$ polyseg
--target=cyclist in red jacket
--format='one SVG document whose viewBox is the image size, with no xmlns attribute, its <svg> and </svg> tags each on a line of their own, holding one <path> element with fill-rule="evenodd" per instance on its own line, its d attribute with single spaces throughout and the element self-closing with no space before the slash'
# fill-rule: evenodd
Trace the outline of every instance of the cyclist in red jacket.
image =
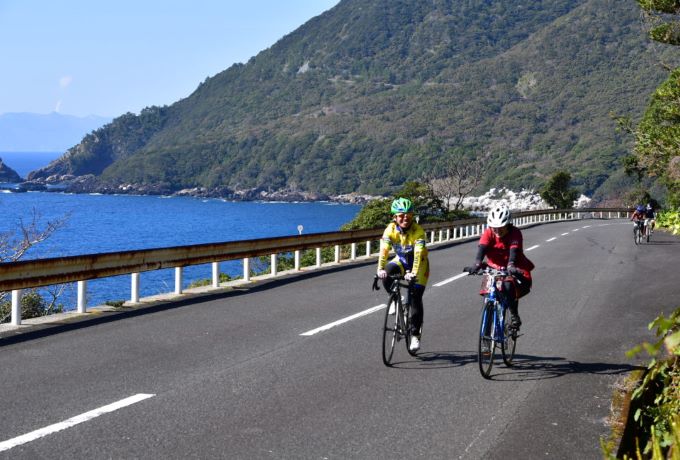
<svg viewBox="0 0 680 460">
<path fill-rule="evenodd" d="M 634 226 L 635 225 L 639 226 L 641 234 L 644 235 L 645 217 L 646 208 L 642 205 L 638 205 L 632 215 L 630 220 L 634 222 Z"/>
<path fill-rule="evenodd" d="M 521 321 L 518 311 L 518 299 L 529 293 L 532 283 L 531 272 L 534 268 L 534 264 L 526 257 L 523 251 L 523 237 L 521 231 L 511 224 L 511 214 L 509 208 L 503 204 L 490 210 L 487 219 L 487 227 L 480 237 L 475 263 L 470 269 L 471 273 L 482 269 L 484 257 L 489 266 L 496 269 L 505 269 L 513 276 L 504 282 L 503 289 L 508 295 L 511 318 L 511 325 L 518 330 L 521 325 Z"/>
</svg>

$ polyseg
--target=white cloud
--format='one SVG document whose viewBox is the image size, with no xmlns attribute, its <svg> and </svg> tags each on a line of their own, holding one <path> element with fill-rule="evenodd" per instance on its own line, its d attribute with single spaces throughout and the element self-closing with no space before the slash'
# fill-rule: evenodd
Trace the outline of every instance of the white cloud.
<svg viewBox="0 0 680 460">
<path fill-rule="evenodd" d="M 55 107 L 54 112 L 55 112 L 59 113 L 61 108 L 62 102 L 62 100 L 58 100 Z"/>
<path fill-rule="evenodd" d="M 59 83 L 59 84 L 61 88 L 65 88 L 69 86 L 71 83 L 73 79 L 71 76 L 64 76 L 60 78 Z"/>
</svg>

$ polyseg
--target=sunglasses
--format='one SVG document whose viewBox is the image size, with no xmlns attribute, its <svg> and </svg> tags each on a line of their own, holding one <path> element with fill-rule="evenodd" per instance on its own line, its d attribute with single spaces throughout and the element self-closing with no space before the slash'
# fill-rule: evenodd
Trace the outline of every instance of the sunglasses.
<svg viewBox="0 0 680 460">
<path fill-rule="evenodd" d="M 412 218 L 413 215 L 409 213 L 400 213 L 395 215 L 395 217 L 399 220 L 403 220 L 407 218 Z"/>
</svg>

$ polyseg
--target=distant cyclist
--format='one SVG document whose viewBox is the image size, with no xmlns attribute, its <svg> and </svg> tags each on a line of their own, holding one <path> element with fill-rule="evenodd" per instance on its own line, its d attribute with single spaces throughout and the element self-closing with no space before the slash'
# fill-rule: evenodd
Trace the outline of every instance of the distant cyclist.
<svg viewBox="0 0 680 460">
<path fill-rule="evenodd" d="M 394 221 L 388 225 L 384 232 L 381 240 L 377 272 L 377 276 L 382 279 L 385 289 L 389 291 L 392 281 L 391 276 L 402 275 L 407 281 L 414 280 L 413 289 L 408 293 L 411 297 L 411 342 L 408 349 L 415 352 L 420 348 L 420 343 L 423 318 L 423 296 L 429 275 L 429 269 L 428 252 L 426 246 L 426 236 L 423 228 L 413 221 L 413 203 L 405 198 L 396 198 L 391 205 L 391 213 Z M 391 249 L 395 251 L 395 257 L 388 261 L 388 256 Z"/>
<path fill-rule="evenodd" d="M 645 211 L 645 225 L 649 227 L 650 231 L 650 233 L 653 233 L 655 225 L 655 213 L 651 203 L 647 203 Z"/>
<path fill-rule="evenodd" d="M 634 222 L 634 225 L 637 225 L 640 229 L 641 234 L 645 234 L 644 233 L 645 218 L 646 210 L 645 206 L 641 205 L 637 205 L 635 210 L 632 215 L 630 220 Z"/>
<path fill-rule="evenodd" d="M 480 270 L 483 266 L 484 257 L 489 266 L 496 269 L 506 269 L 511 276 L 503 283 L 503 289 L 508 295 L 511 318 L 511 326 L 518 330 L 522 323 L 518 311 L 518 299 L 529 293 L 532 285 L 531 272 L 534 268 L 534 264 L 526 257 L 523 251 L 523 236 L 519 228 L 512 225 L 510 209 L 503 204 L 492 209 L 487 216 L 487 227 L 480 237 L 475 263 L 468 271 L 472 272 Z"/>
</svg>

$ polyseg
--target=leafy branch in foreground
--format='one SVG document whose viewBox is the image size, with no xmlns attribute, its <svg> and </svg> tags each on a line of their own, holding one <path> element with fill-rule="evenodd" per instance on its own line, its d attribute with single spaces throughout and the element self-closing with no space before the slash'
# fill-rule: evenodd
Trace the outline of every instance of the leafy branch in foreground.
<svg viewBox="0 0 680 460">
<path fill-rule="evenodd" d="M 632 398 L 640 400 L 652 396 L 653 403 L 639 407 L 633 415 L 640 428 L 639 441 L 645 442 L 642 453 L 637 452 L 638 458 L 642 458 L 642 454 L 651 455 L 653 459 L 680 458 L 680 445 L 678 441 L 680 437 L 680 307 L 667 318 L 662 313 L 648 325 L 650 330 L 656 328 L 657 341 L 653 343 L 645 342 L 628 351 L 626 356 L 633 357 L 645 351 L 651 359 L 641 383 L 632 394 Z"/>
<path fill-rule="evenodd" d="M 0 263 L 9 263 L 18 261 L 34 246 L 46 240 L 59 229 L 64 226 L 70 216 L 66 215 L 58 219 L 41 223 L 41 218 L 37 210 L 33 209 L 29 220 L 19 219 L 16 229 L 3 232 L 0 232 Z M 63 305 L 59 304 L 58 300 L 66 285 L 56 285 L 42 289 L 40 294 L 37 289 L 31 289 L 24 292 L 21 301 L 22 318 L 27 319 L 46 315 L 63 311 Z M 10 292 L 0 292 L 0 323 L 8 322 L 11 314 L 11 303 L 8 299 Z"/>
</svg>

